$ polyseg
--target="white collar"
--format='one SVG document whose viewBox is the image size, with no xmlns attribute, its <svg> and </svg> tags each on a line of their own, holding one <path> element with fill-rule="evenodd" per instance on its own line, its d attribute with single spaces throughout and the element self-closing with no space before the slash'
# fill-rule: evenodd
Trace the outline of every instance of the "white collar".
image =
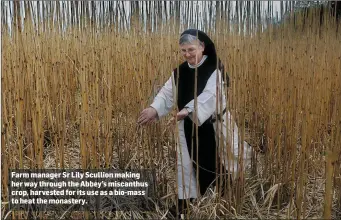
<svg viewBox="0 0 341 220">
<path fill-rule="evenodd" d="M 207 56 L 208 55 L 204 55 L 199 63 L 195 65 L 192 65 L 188 63 L 188 66 L 191 68 L 197 68 L 206 60 Z"/>
</svg>

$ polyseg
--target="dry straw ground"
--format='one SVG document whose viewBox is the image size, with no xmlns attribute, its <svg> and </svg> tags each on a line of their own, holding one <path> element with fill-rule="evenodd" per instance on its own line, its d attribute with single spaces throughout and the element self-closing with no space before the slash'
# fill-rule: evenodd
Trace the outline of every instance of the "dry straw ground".
<svg viewBox="0 0 341 220">
<path fill-rule="evenodd" d="M 174 129 L 166 125 L 167 119 L 145 128 L 137 127 L 136 120 L 140 111 L 150 103 L 157 90 L 170 75 L 171 71 L 181 60 L 178 50 L 178 25 L 170 23 L 166 31 L 153 33 L 143 31 L 137 22 L 129 32 L 121 32 L 108 28 L 101 31 L 70 29 L 63 33 L 53 29 L 37 34 L 27 21 L 24 29 L 14 31 L 12 39 L 3 27 L 2 50 L 2 182 L 3 218 L 35 216 L 81 219 L 93 216 L 124 219 L 162 218 L 167 216 L 167 207 L 173 204 L 176 198 Z M 240 35 L 225 28 L 226 23 L 220 22 L 209 34 L 216 43 L 219 54 L 231 79 L 228 102 L 232 113 L 236 116 L 242 137 L 254 146 L 253 163 L 230 190 L 229 196 L 219 197 L 213 190 L 194 203 L 190 214 L 190 218 L 303 218 L 340 217 L 341 202 L 340 173 L 341 120 L 341 34 L 331 20 L 326 19 L 324 27 L 319 27 L 319 21 L 311 15 L 304 25 L 303 18 L 290 19 L 278 25 L 272 25 L 262 32 Z M 8 168 L 106 168 L 152 168 L 156 170 L 159 198 L 154 198 L 151 212 L 76 212 L 70 213 L 64 210 L 42 213 L 14 212 L 8 211 Z"/>
</svg>

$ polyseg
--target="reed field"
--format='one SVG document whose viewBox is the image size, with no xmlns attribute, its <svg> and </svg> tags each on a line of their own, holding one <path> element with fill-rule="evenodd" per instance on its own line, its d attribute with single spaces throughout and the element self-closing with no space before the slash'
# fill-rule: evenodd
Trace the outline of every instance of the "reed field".
<svg viewBox="0 0 341 220">
<path fill-rule="evenodd" d="M 258 23 L 257 14 L 247 14 L 254 19 L 238 19 L 233 22 L 228 19 L 230 8 L 225 5 L 217 10 L 214 23 L 199 15 L 183 17 L 189 21 L 183 25 L 178 19 L 177 12 L 166 13 L 166 19 L 159 13 L 145 14 L 146 20 L 141 19 L 141 11 L 147 10 L 140 1 L 127 21 L 118 19 L 118 15 L 99 17 L 99 26 L 86 16 L 86 5 L 81 5 L 76 12 L 85 12 L 65 26 L 65 16 L 45 15 L 45 19 L 35 18 L 30 5 L 14 5 L 14 12 L 10 31 L 6 19 L 2 18 L 1 111 L 1 178 L 2 219 L 33 218 L 89 219 L 93 218 L 120 219 L 167 219 L 167 207 L 174 204 L 177 198 L 176 173 L 176 151 L 177 129 L 168 123 L 170 116 L 146 127 L 137 127 L 137 118 L 141 111 L 151 103 L 154 97 L 175 68 L 183 61 L 178 44 L 180 33 L 186 29 L 200 26 L 213 40 L 230 80 L 230 86 L 226 90 L 228 94 L 228 107 L 238 123 L 241 138 L 252 145 L 252 163 L 243 170 L 243 161 L 239 158 L 241 168 L 235 174 L 234 182 L 224 197 L 219 196 L 212 190 L 193 204 L 188 218 L 212 219 L 235 218 L 241 219 L 252 218 L 302 219 L 315 218 L 339 219 L 341 214 L 341 21 L 329 13 L 323 13 L 323 20 L 318 9 L 288 13 L 280 22 Z M 154 169 L 156 173 L 155 185 L 157 196 L 151 199 L 152 209 L 142 212 L 115 211 L 85 212 L 58 210 L 46 212 L 10 211 L 8 205 L 8 184 L 9 169 L 38 169 L 66 168 L 95 169 L 117 168 L 122 169 Z M 64 10 L 55 3 L 37 9 L 39 13 Z M 25 19 L 18 15 L 20 10 L 26 11 Z"/>
</svg>

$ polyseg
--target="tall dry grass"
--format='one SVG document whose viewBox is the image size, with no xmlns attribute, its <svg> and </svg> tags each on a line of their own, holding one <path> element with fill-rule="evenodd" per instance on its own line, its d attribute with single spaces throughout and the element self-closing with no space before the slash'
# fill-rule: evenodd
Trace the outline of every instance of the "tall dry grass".
<svg viewBox="0 0 341 220">
<path fill-rule="evenodd" d="M 296 15 L 296 25 L 290 18 L 286 23 L 271 26 L 267 31 L 254 37 L 234 38 L 227 38 L 222 45 L 218 46 L 222 54 L 226 55 L 225 60 L 232 77 L 232 86 L 235 90 L 232 94 L 231 105 L 238 115 L 240 127 L 246 129 L 250 136 L 250 142 L 255 146 L 262 146 L 265 151 L 264 162 L 258 168 L 254 168 L 259 179 L 267 180 L 273 188 L 268 189 L 277 190 L 278 196 L 271 196 L 278 213 L 286 209 L 286 219 L 295 216 L 299 218 L 317 217 L 324 212 L 323 217 L 331 218 L 332 203 L 339 195 L 340 144 L 341 139 L 340 132 L 341 56 L 341 47 L 340 34 L 332 24 L 332 20 L 325 18 L 325 26 L 321 27 L 313 11 L 303 25 L 301 13 Z M 325 183 L 324 192 L 312 189 L 310 184 L 321 186 L 320 180 Z M 336 207 L 334 214 L 338 216 Z M 325 193 L 324 200 L 320 197 Z M 316 201 L 321 201 L 317 206 Z"/>
<path fill-rule="evenodd" d="M 160 201 L 165 204 L 172 203 L 176 196 L 174 130 L 166 125 L 166 120 L 145 128 L 137 127 L 136 122 L 139 112 L 151 102 L 158 89 L 170 75 L 172 69 L 181 62 L 177 43 L 179 26 L 175 23 L 170 23 L 167 30 L 160 32 L 144 32 L 141 23 L 133 21 L 134 28 L 128 32 L 120 32 L 113 28 L 107 28 L 97 32 L 69 28 L 63 35 L 54 29 L 37 34 L 31 23 L 27 19 L 23 29 L 14 30 L 12 39 L 3 28 L 2 49 L 2 193 L 3 202 L 8 200 L 8 169 L 12 168 L 152 168 L 156 170 L 158 179 L 157 186 Z M 231 80 L 228 102 L 232 113 L 236 116 L 241 138 L 253 145 L 254 162 L 244 175 L 240 170 L 238 178 L 226 197 L 222 198 L 213 193 L 195 203 L 191 217 L 211 218 L 215 217 L 302 218 L 323 217 L 327 218 L 340 216 L 340 192 L 341 99 L 341 37 L 331 19 L 327 17 L 321 30 L 316 13 L 311 13 L 303 26 L 303 18 L 298 15 L 278 25 L 271 25 L 262 33 L 256 31 L 249 35 L 239 35 L 233 25 L 223 20 L 208 32 L 217 44 L 217 49 Z M 160 218 L 167 213 L 160 208 L 143 216 L 139 213 L 111 213 L 110 217 L 125 218 Z M 49 213 L 44 217 L 56 215 L 70 218 L 80 216 L 90 217 L 92 213 L 65 213 L 60 209 L 54 213 Z M 28 213 L 9 213 L 6 202 L 2 208 L 6 216 L 28 218 Z M 101 212 L 99 216 L 110 215 Z M 227 24 L 233 29 L 226 29 Z"/>
</svg>

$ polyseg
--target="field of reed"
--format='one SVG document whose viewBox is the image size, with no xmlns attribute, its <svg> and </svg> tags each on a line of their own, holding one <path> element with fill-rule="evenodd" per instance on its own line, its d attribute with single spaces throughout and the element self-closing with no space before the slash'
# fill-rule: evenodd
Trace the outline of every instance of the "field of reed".
<svg viewBox="0 0 341 220">
<path fill-rule="evenodd" d="M 44 25 L 52 20 L 40 21 L 38 29 L 29 19 L 23 19 L 22 27 L 13 19 L 11 32 L 6 25 L 2 25 L 1 106 L 1 129 L 2 219 L 35 218 L 89 219 L 93 217 L 127 219 L 166 218 L 168 207 L 176 202 L 176 170 L 175 151 L 176 129 L 168 124 L 168 117 L 148 127 L 138 127 L 136 122 L 140 112 L 151 103 L 158 90 L 168 78 L 173 70 L 182 60 L 178 45 L 179 34 L 187 28 L 179 24 L 174 16 L 162 24 L 156 23 L 154 31 L 145 27 L 143 20 L 133 18 L 129 21 L 130 29 L 120 29 L 114 24 L 99 28 L 92 24 L 82 28 L 71 26 L 64 30 L 53 25 Z M 252 164 L 243 172 L 239 170 L 235 182 L 225 197 L 220 197 L 212 191 L 194 203 L 188 217 L 209 219 L 218 218 L 331 218 L 336 219 L 341 217 L 341 39 L 340 24 L 327 14 L 320 20 L 318 11 L 312 10 L 307 13 L 292 13 L 279 23 L 268 23 L 265 29 L 255 28 L 255 22 L 233 23 L 221 17 L 205 30 L 214 41 L 219 55 L 230 78 L 228 97 L 229 109 L 235 117 L 240 131 L 240 137 L 252 145 Z M 157 198 L 153 198 L 153 208 L 147 212 L 69 212 L 61 209 L 50 212 L 10 211 L 8 207 L 8 171 L 15 168 L 35 169 L 40 168 L 69 168 L 96 169 L 100 168 L 141 169 L 151 168 L 156 171 Z M 246 28 L 244 32 L 239 31 L 242 24 Z"/>
</svg>

